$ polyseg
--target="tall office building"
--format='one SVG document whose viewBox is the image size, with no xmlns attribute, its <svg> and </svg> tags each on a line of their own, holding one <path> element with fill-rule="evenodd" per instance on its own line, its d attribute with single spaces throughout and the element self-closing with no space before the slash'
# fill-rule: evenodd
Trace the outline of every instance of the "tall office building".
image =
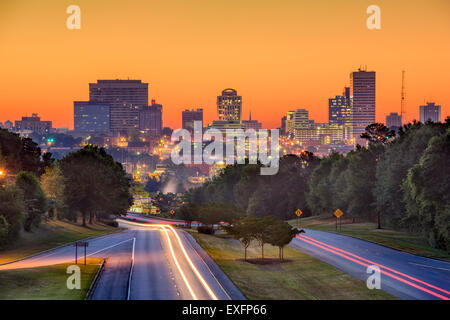
<svg viewBox="0 0 450 320">
<path fill-rule="evenodd" d="M 427 102 L 427 104 L 419 107 L 420 118 L 419 116 L 419 118 L 421 123 L 426 123 L 427 121 L 431 121 L 436 123 L 441 122 L 441 106 L 437 105 L 433 102 Z"/>
<path fill-rule="evenodd" d="M 96 102 L 82 101 L 74 101 L 74 131 L 78 132 L 82 132 L 103 133 L 109 132 L 110 128 L 110 105 L 107 103 Z"/>
<path fill-rule="evenodd" d="M 329 125 L 335 125 L 342 126 L 344 131 L 344 135 L 345 139 L 352 138 L 351 113 L 352 102 L 350 95 L 350 88 L 345 86 L 344 90 L 343 95 L 338 95 L 333 98 L 329 99 Z"/>
<path fill-rule="evenodd" d="M 192 132 L 194 131 L 194 121 L 201 121 L 203 127 L 203 109 L 200 108 L 195 110 L 194 109 L 190 110 L 186 109 L 187 110 L 182 111 L 182 128 L 188 130 Z"/>
<path fill-rule="evenodd" d="M 308 110 L 304 109 L 297 109 L 294 113 L 294 129 L 302 129 L 309 128 L 314 121 L 313 120 L 309 120 L 309 114 Z"/>
<path fill-rule="evenodd" d="M 15 123 L 15 127 L 16 131 L 30 130 L 30 131 L 41 134 L 50 133 L 52 128 L 52 121 L 41 121 L 40 118 L 37 113 L 33 113 L 31 117 L 22 117 L 22 120 L 16 120 Z"/>
<path fill-rule="evenodd" d="M 283 116 L 281 119 L 280 133 L 281 135 L 285 135 L 287 134 L 286 125 L 287 116 Z"/>
<path fill-rule="evenodd" d="M 294 135 L 294 128 L 295 130 L 294 121 L 294 116 L 295 112 L 293 111 L 288 111 L 286 117 L 286 135 L 287 135 L 291 137 Z"/>
<path fill-rule="evenodd" d="M 402 116 L 397 113 L 390 113 L 390 114 L 386 116 L 386 127 L 392 129 L 397 129 L 401 127 L 402 125 Z"/>
<path fill-rule="evenodd" d="M 352 102 L 351 115 L 352 134 L 355 139 L 361 141 L 360 135 L 365 132 L 365 128 L 369 125 L 376 122 L 375 119 L 376 93 L 376 73 L 373 71 L 368 71 L 359 69 L 357 72 L 350 73 Z"/>
<path fill-rule="evenodd" d="M 114 132 L 126 132 L 132 129 L 139 129 L 139 111 L 140 107 L 148 106 L 148 83 L 142 83 L 141 80 L 98 80 L 97 83 L 89 83 L 89 97 L 91 102 L 101 102 L 110 104 L 110 130 Z"/>
<path fill-rule="evenodd" d="M 163 106 L 161 104 L 157 104 L 155 100 L 152 100 L 151 106 L 145 106 L 140 108 L 139 118 L 140 122 L 139 128 L 143 131 L 151 136 L 156 137 L 161 136 L 162 130 L 162 110 Z"/>
<path fill-rule="evenodd" d="M 237 90 L 229 88 L 222 91 L 222 95 L 217 97 L 218 121 L 237 121 L 241 122 L 242 106 L 242 97 L 237 95 Z"/>
</svg>

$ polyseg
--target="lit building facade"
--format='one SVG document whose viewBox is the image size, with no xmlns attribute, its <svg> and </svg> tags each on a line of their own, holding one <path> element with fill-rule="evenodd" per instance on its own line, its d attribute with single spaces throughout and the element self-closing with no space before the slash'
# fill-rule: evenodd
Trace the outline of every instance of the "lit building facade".
<svg viewBox="0 0 450 320">
<path fill-rule="evenodd" d="M 161 136 L 162 130 L 162 111 L 163 107 L 161 104 L 157 104 L 153 99 L 152 104 L 148 106 L 141 107 L 139 113 L 139 130 L 143 131 L 153 137 L 157 137 Z"/>
<path fill-rule="evenodd" d="M 335 125 L 342 126 L 344 131 L 344 136 L 346 140 L 352 137 L 351 115 L 351 111 L 352 103 L 350 95 L 350 88 L 346 87 L 344 90 L 343 95 L 338 95 L 333 98 L 329 99 L 329 125 Z"/>
<path fill-rule="evenodd" d="M 237 90 L 229 88 L 222 91 L 222 95 L 218 96 L 217 99 L 218 121 L 236 121 L 241 122 L 242 108 L 242 97 L 237 95 Z"/>
<path fill-rule="evenodd" d="M 396 129 L 401 127 L 402 125 L 402 116 L 397 113 L 390 113 L 390 114 L 386 116 L 386 127 L 389 128 Z"/>
<path fill-rule="evenodd" d="M 185 109 L 187 110 L 182 111 L 182 128 L 188 130 L 192 132 L 194 131 L 194 121 L 201 121 L 203 127 L 203 110 L 204 109 L 200 108 L 195 110 L 191 110 Z"/>
<path fill-rule="evenodd" d="M 15 123 L 15 130 L 18 131 L 29 131 L 37 133 L 42 134 L 50 133 L 52 129 L 52 121 L 41 121 L 40 118 L 37 113 L 33 113 L 31 117 L 22 117 L 22 120 L 16 120 Z"/>
<path fill-rule="evenodd" d="M 83 101 L 74 101 L 74 130 L 77 132 L 108 133 L 110 129 L 110 105 L 106 103 Z"/>
<path fill-rule="evenodd" d="M 359 69 L 357 72 L 350 73 L 352 102 L 351 115 L 352 136 L 358 141 L 360 138 L 361 134 L 365 132 L 365 128 L 369 125 L 376 122 L 375 119 L 376 97 L 376 73 L 373 71 L 367 71 Z"/>
<path fill-rule="evenodd" d="M 142 83 L 141 80 L 116 80 L 98 80 L 97 83 L 89 83 L 89 100 L 92 102 L 99 102 L 108 103 L 110 106 L 110 130 L 113 132 L 126 132 L 132 129 L 139 129 L 139 114 L 140 108 L 148 105 L 148 83 Z"/>
<path fill-rule="evenodd" d="M 427 104 L 422 106 L 419 106 L 419 110 L 420 116 L 419 118 L 421 123 L 426 123 L 427 121 L 431 121 L 436 123 L 441 122 L 441 106 L 437 105 L 433 102 L 427 102 Z"/>
</svg>

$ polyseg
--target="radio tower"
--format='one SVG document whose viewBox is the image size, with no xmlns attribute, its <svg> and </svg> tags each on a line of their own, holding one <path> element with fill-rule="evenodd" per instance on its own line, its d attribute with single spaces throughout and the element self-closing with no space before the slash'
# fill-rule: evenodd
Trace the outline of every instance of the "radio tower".
<svg viewBox="0 0 450 320">
<path fill-rule="evenodd" d="M 405 117 L 406 113 L 405 106 L 405 70 L 402 70 L 402 78 L 401 97 L 401 108 L 400 113 L 402 121 L 402 125 L 407 122 Z"/>
</svg>

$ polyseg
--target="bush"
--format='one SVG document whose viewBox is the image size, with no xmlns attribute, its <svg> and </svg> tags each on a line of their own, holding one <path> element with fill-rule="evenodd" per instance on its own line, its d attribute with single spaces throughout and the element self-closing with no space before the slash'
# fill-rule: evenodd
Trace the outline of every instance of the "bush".
<svg viewBox="0 0 450 320">
<path fill-rule="evenodd" d="M 213 235 L 215 232 L 214 228 L 211 226 L 198 226 L 197 231 L 200 233 Z"/>
</svg>

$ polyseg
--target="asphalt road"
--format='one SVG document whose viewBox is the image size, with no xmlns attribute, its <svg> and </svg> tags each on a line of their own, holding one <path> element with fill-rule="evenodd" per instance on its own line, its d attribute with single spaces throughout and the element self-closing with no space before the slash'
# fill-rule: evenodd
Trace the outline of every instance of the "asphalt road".
<svg viewBox="0 0 450 320">
<path fill-rule="evenodd" d="M 380 268 L 381 274 L 381 289 L 401 299 L 416 299 L 427 300 L 431 299 L 446 300 L 450 299 L 450 263 L 443 261 L 417 256 L 358 239 L 334 233 L 304 229 L 306 233 L 298 235 L 290 244 L 290 246 L 321 260 L 365 282 L 373 272 L 367 273 L 368 266 L 374 265 Z"/>
<path fill-rule="evenodd" d="M 212 299 L 226 300 L 233 299 L 246 299 L 217 266 L 188 234 L 181 230 L 177 230 L 167 227 L 136 223 L 123 220 L 119 220 L 120 226 L 129 229 L 124 231 L 109 235 L 90 239 L 87 249 L 87 257 L 107 258 L 107 262 L 91 298 L 99 300 L 126 300 L 191 299 L 205 300 Z M 0 270 L 36 267 L 64 263 L 74 261 L 75 248 L 71 246 L 65 246 L 15 262 L 0 266 Z M 81 249 L 80 258 L 85 253 Z"/>
</svg>

